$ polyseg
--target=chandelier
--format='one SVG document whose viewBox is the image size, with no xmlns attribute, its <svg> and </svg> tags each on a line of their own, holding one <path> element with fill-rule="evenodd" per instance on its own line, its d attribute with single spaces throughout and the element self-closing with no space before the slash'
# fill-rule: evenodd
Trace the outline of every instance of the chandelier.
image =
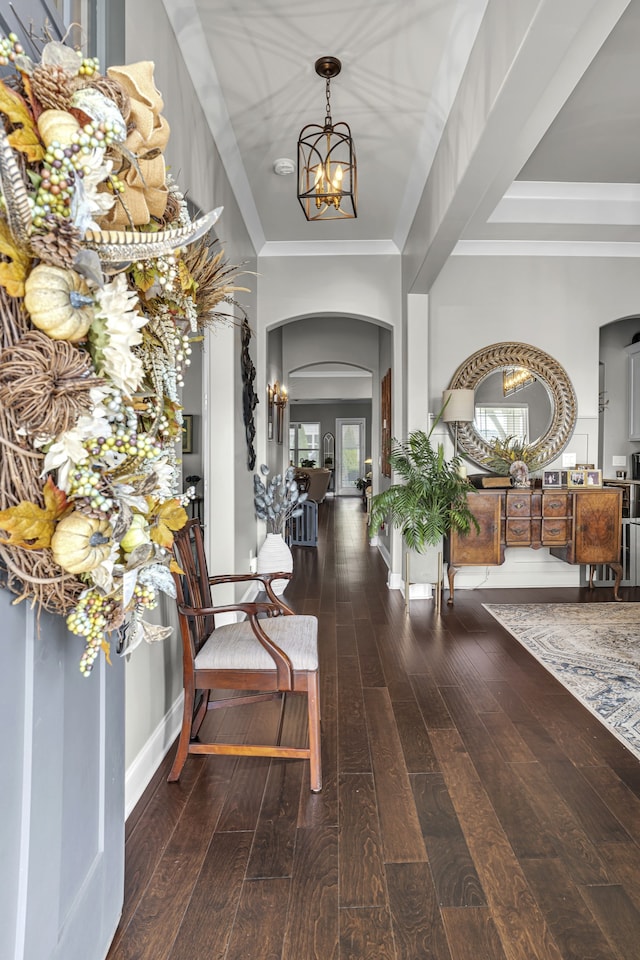
<svg viewBox="0 0 640 960">
<path fill-rule="evenodd" d="M 317 60 L 315 64 L 316 73 L 326 79 L 326 112 L 324 125 L 308 124 L 301 131 L 298 141 L 298 197 L 307 220 L 323 220 L 356 218 L 357 180 L 356 158 L 349 125 L 345 122 L 333 123 L 330 108 L 330 81 L 341 71 L 341 61 L 334 57 L 326 56 Z"/>
</svg>

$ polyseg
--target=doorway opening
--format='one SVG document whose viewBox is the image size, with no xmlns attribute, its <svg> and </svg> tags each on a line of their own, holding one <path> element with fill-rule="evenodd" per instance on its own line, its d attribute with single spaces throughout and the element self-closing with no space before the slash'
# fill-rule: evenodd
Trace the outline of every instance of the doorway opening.
<svg viewBox="0 0 640 960">
<path fill-rule="evenodd" d="M 336 468 L 335 493 L 339 496 L 355 496 L 360 495 L 356 482 L 364 473 L 365 445 L 365 418 L 336 418 Z"/>
</svg>

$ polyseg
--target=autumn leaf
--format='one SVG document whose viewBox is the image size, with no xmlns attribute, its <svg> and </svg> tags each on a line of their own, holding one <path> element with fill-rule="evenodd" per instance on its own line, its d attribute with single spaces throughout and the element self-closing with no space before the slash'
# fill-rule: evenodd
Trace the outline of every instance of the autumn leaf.
<svg viewBox="0 0 640 960">
<path fill-rule="evenodd" d="M 0 253 L 9 258 L 11 262 L 0 262 L 0 283 L 11 297 L 23 297 L 25 292 L 25 281 L 28 274 L 31 261 L 29 254 L 15 244 L 10 230 L 6 221 L 0 218 Z"/>
<path fill-rule="evenodd" d="M 23 86 L 27 95 L 31 109 L 34 121 L 37 123 L 39 117 L 45 108 L 42 107 L 34 95 L 31 80 L 28 74 L 22 70 L 20 70 Z"/>
<path fill-rule="evenodd" d="M 37 162 L 43 159 L 45 151 L 39 137 L 33 117 L 25 101 L 19 94 L 8 87 L 4 82 L 0 81 L 0 111 L 6 115 L 13 125 L 19 125 L 8 137 L 9 144 L 14 148 L 24 153 L 30 162 Z"/>
<path fill-rule="evenodd" d="M 64 513 L 68 505 L 66 494 L 55 486 L 50 476 L 43 489 L 44 509 L 29 501 L 23 501 L 16 506 L 0 512 L 0 529 L 9 532 L 9 539 L 0 537 L 0 542 L 29 549 L 42 549 L 50 546 L 57 519 Z"/>
<path fill-rule="evenodd" d="M 184 294 L 188 294 L 195 297 L 198 285 L 183 260 L 178 260 L 178 276 L 180 281 L 181 289 Z"/>
<path fill-rule="evenodd" d="M 132 277 L 138 289 L 145 293 L 149 291 L 158 278 L 158 273 L 153 264 L 148 262 L 132 268 Z"/>
<path fill-rule="evenodd" d="M 172 558 L 169 565 L 169 569 L 172 574 L 183 575 L 185 574 L 185 571 L 182 569 L 174 558 Z"/>
<path fill-rule="evenodd" d="M 100 644 L 100 646 L 105 656 L 106 661 L 109 666 L 113 665 L 110 658 L 110 643 L 105 639 L 103 639 Z"/>
<path fill-rule="evenodd" d="M 150 540 L 170 550 L 173 544 L 173 533 L 183 527 L 188 519 L 186 511 L 175 499 L 170 499 L 159 504 L 151 498 L 146 498 L 149 505 L 150 535 Z"/>
</svg>

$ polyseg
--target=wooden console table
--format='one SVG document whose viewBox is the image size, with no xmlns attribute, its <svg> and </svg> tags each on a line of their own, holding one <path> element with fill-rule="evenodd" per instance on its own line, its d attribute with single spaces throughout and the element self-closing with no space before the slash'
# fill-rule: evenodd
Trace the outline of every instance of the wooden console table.
<svg viewBox="0 0 640 960">
<path fill-rule="evenodd" d="M 448 541 L 448 558 L 449 604 L 453 604 L 455 575 L 461 566 L 487 566 L 504 564 L 504 547 L 550 547 L 550 554 L 572 564 L 584 564 L 590 567 L 589 587 L 593 587 L 593 577 L 596 564 L 607 564 L 615 573 L 614 597 L 617 601 L 622 571 L 621 558 L 622 491 L 614 488 L 576 489 L 563 488 L 558 490 L 538 489 L 479 490 L 468 495 L 469 504 L 479 524 L 478 533 L 473 527 L 467 536 L 452 531 Z"/>
</svg>

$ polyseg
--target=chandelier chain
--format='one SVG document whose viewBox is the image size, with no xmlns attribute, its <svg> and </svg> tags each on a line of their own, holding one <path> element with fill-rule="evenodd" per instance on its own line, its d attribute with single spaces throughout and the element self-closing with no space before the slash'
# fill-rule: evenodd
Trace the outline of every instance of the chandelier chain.
<svg viewBox="0 0 640 960">
<path fill-rule="evenodd" d="M 332 122 L 330 104 L 330 79 L 328 76 L 326 79 L 326 107 L 325 126 L 332 126 Z"/>
</svg>

